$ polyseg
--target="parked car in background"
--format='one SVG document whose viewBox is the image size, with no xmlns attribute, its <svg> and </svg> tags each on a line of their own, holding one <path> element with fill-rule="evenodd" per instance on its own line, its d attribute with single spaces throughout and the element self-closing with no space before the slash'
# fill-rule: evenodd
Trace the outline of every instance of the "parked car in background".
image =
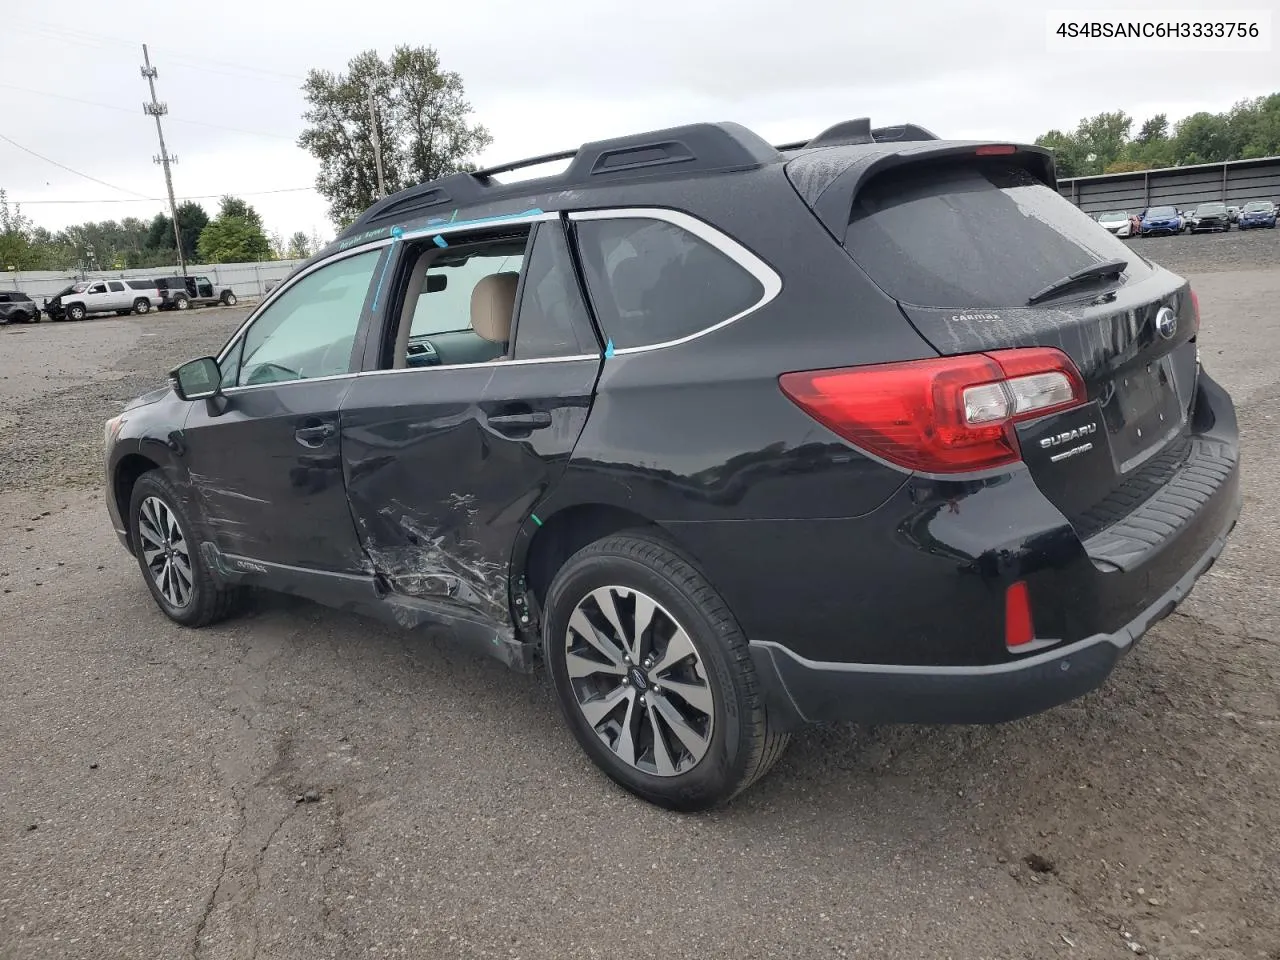
<svg viewBox="0 0 1280 960">
<path fill-rule="evenodd" d="M 1263 227 L 1272 229 L 1276 228 L 1278 211 L 1276 205 L 1271 201 L 1264 200 L 1247 202 L 1241 212 L 1238 224 L 1240 230 L 1252 229 Z"/>
<path fill-rule="evenodd" d="M 64 299 L 69 296 L 73 296 L 83 292 L 90 284 L 84 281 L 68 285 L 53 296 L 44 300 L 43 310 L 52 320 L 57 321 L 64 319 L 65 315 L 63 304 Z"/>
<path fill-rule="evenodd" d="M 1228 205 L 1227 208 L 1228 217 L 1230 222 L 1234 223 L 1238 222 L 1239 215 L 1241 211 L 1241 207 L 1236 205 Z"/>
<path fill-rule="evenodd" d="M 1140 231 L 1143 236 L 1156 235 L 1174 235 L 1181 232 L 1183 228 L 1183 223 L 1180 219 L 1177 210 L 1171 206 L 1150 207 L 1145 213 L 1141 223 Z"/>
<path fill-rule="evenodd" d="M 93 314 L 115 313 L 122 316 L 132 313 L 145 314 L 160 303 L 160 296 L 154 282 L 149 279 L 102 279 L 75 284 L 55 296 L 59 303 L 58 313 L 49 310 L 52 319 L 82 320 Z"/>
<path fill-rule="evenodd" d="M 248 586 L 290 592 L 408 627 L 440 623 L 458 641 L 526 671 L 542 660 L 566 724 L 587 756 L 624 787 L 662 806 L 696 810 L 729 799 L 766 773 L 795 731 L 810 723 L 997 723 L 1036 713 L 1096 689 L 1151 625 L 1171 613 L 1222 551 L 1241 508 L 1235 407 L 1198 359 L 1199 306 L 1187 280 L 1140 256 L 1058 193 L 1051 151 L 1032 145 L 944 141 L 913 125 L 874 130 L 863 120 L 846 122 L 785 153 L 738 124 L 695 124 L 583 145 L 560 176 L 503 183 L 486 171 L 459 173 L 382 198 L 260 304 L 217 353 L 175 367 L 169 385 L 137 398 L 104 425 L 106 511 L 160 611 L 180 625 L 200 627 L 232 615 Z M 1126 683 L 1163 655 L 1156 648 L 1128 671 Z"/>
<path fill-rule="evenodd" d="M 1098 223 L 1114 235 L 1121 238 L 1127 238 L 1131 236 L 1132 230 L 1132 220 L 1127 211 L 1113 211 L 1102 213 L 1097 216 Z"/>
<path fill-rule="evenodd" d="M 193 306 L 204 306 L 220 303 L 226 306 L 233 306 L 239 301 L 230 287 L 216 288 L 207 276 L 174 276 L 156 278 L 155 282 L 160 292 L 160 310 L 186 310 Z"/>
<path fill-rule="evenodd" d="M 11 322 L 31 323 L 40 321 L 41 309 L 26 293 L 19 291 L 0 291 L 0 324 L 7 324 Z"/>
<path fill-rule="evenodd" d="M 1190 229 L 1192 233 L 1207 231 L 1217 231 L 1226 232 L 1230 230 L 1231 223 L 1226 205 L 1220 202 L 1211 202 L 1198 205 L 1195 209 L 1194 216 Z"/>
</svg>

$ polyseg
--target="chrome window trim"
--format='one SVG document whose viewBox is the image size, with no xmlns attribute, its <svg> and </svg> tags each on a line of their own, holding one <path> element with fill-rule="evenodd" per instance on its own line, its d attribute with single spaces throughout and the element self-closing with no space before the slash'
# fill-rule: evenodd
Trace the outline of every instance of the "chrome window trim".
<svg viewBox="0 0 1280 960">
<path fill-rule="evenodd" d="M 224 388 L 221 393 L 228 395 L 267 388 L 276 388 L 327 381 L 396 374 L 419 373 L 430 371 L 520 366 L 542 364 L 591 361 L 599 362 L 601 358 L 600 353 L 546 358 L 530 358 L 518 360 L 497 360 L 472 363 L 361 371 L 320 377 L 281 381 Z"/>
<path fill-rule="evenodd" d="M 615 349 L 614 356 L 653 351 L 686 343 L 721 329 L 765 306 L 777 297 L 782 288 L 782 278 L 770 265 L 744 246 L 708 223 L 684 212 L 662 208 L 639 207 L 573 211 L 568 214 L 570 221 L 581 221 L 619 219 L 651 219 L 666 222 L 683 229 L 708 243 L 752 275 L 762 286 L 761 298 L 746 309 L 691 334 L 667 341 Z"/>
<path fill-rule="evenodd" d="M 369 252 L 389 245 L 397 238 L 389 237 L 338 252 L 314 264 L 283 282 L 269 293 L 248 316 L 242 324 L 215 357 L 220 367 L 223 361 L 252 324 L 277 298 L 300 281 L 318 270 L 344 259 Z M 239 390 L 245 387 L 226 388 L 223 393 L 233 389 Z M 332 379 L 332 377 L 310 379 Z"/>
<path fill-rule="evenodd" d="M 599 361 L 601 357 L 600 353 L 574 355 L 561 357 L 531 358 L 516 360 L 497 360 L 468 363 L 398 368 L 361 371 L 357 376 L 373 376 L 459 369 L 469 369 L 493 367 L 507 367 L 540 364 L 589 361 Z"/>
</svg>

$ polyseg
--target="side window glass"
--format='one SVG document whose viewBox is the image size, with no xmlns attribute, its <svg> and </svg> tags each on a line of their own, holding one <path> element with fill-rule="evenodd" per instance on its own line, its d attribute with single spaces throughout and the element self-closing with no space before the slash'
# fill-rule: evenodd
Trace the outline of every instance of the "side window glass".
<svg viewBox="0 0 1280 960">
<path fill-rule="evenodd" d="M 426 246 L 406 253 L 418 263 L 410 272 L 409 288 L 405 290 L 395 365 L 399 367 L 447 366 L 487 362 L 508 358 L 513 318 L 528 239 L 527 233 L 479 242 L 450 237 L 447 250 Z"/>
<path fill-rule="evenodd" d="M 220 365 L 222 373 L 221 385 L 223 389 L 237 385 L 244 345 L 246 338 L 242 337 L 237 340 L 230 353 L 226 355 Z"/>
<path fill-rule="evenodd" d="M 111 292 L 122 292 L 125 290 L 125 286 L 123 282 L 115 281 L 110 281 L 107 286 Z"/>
<path fill-rule="evenodd" d="M 88 288 L 87 293 L 92 294 L 104 293 L 106 290 L 105 284 L 101 283 L 95 283 Z"/>
<path fill-rule="evenodd" d="M 763 297 L 764 287 L 752 273 L 699 237 L 671 223 L 644 217 L 577 221 L 575 230 L 591 300 L 604 335 L 618 348 L 656 344 L 695 334 L 749 309 Z"/>
<path fill-rule="evenodd" d="M 599 353 L 599 347 L 576 278 L 563 228 L 559 223 L 547 223 L 539 227 L 529 259 L 516 327 L 514 359 L 549 358 Z"/>
<path fill-rule="evenodd" d="M 321 268 L 301 279 L 281 295 L 254 322 L 245 333 L 237 384 L 243 386 L 336 375 L 349 372 L 352 349 L 372 275 L 382 252 L 379 248 L 351 256 Z"/>
</svg>

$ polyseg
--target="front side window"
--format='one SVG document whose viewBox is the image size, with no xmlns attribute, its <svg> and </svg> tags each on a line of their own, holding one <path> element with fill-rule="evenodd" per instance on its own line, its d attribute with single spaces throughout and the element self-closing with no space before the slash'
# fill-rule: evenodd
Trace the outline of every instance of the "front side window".
<svg viewBox="0 0 1280 960">
<path fill-rule="evenodd" d="M 381 256 L 381 250 L 370 250 L 329 264 L 302 278 L 271 303 L 245 332 L 236 385 L 246 386 L 336 375 L 349 372 L 354 341 L 374 270 Z"/>
<path fill-rule="evenodd" d="M 90 286 L 86 292 L 89 294 L 98 294 L 106 292 L 106 287 L 104 283 L 96 283 Z"/>
<path fill-rule="evenodd" d="M 589 294 L 602 332 L 617 349 L 658 344 L 693 335 L 749 310 L 763 298 L 765 288 L 756 276 L 710 243 L 672 223 L 657 219 L 620 217 L 616 219 L 582 220 L 575 223 L 576 239 L 581 256 Z"/>
</svg>

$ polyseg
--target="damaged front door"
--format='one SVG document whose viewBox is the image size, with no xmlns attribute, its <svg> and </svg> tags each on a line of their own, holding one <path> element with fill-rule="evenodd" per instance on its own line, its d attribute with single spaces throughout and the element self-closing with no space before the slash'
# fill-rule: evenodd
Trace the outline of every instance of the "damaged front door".
<svg viewBox="0 0 1280 960">
<path fill-rule="evenodd" d="M 305 594 L 324 589 L 333 574 L 368 574 L 345 496 L 338 426 L 340 404 L 351 385 L 370 282 L 382 252 L 376 248 L 337 259 L 297 278 L 258 314 L 223 355 L 221 362 L 224 393 L 217 403 L 193 402 L 183 432 L 184 458 L 194 496 L 214 540 L 233 568 L 260 576 L 271 586 Z"/>
<path fill-rule="evenodd" d="M 510 623 L 508 567 L 515 534 L 564 469 L 587 417 L 600 364 L 599 344 L 585 310 L 560 222 L 540 223 L 532 237 L 528 226 L 473 237 L 449 236 L 448 247 L 403 245 L 395 294 L 387 301 L 393 328 L 386 331 L 379 373 L 358 377 L 342 406 L 341 430 L 349 500 L 364 548 L 390 589 L 447 618 L 502 625 Z"/>
</svg>

